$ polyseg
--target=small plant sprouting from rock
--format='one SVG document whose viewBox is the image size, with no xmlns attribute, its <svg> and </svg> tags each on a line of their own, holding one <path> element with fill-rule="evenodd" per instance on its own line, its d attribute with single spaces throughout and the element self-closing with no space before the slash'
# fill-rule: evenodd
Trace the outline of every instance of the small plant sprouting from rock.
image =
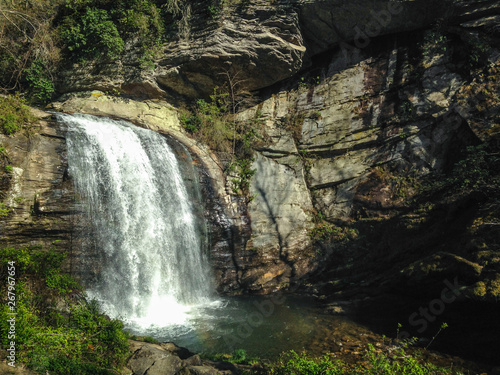
<svg viewBox="0 0 500 375">
<path fill-rule="evenodd" d="M 401 104 L 400 110 L 401 114 L 401 121 L 405 122 L 409 122 L 414 120 L 416 115 L 414 107 L 411 101 L 409 100 L 404 100 Z"/>
<path fill-rule="evenodd" d="M 0 217 L 7 217 L 9 214 L 11 210 L 2 202 L 0 202 Z"/>
<path fill-rule="evenodd" d="M 230 83 L 230 89 L 215 87 L 209 101 L 202 99 L 197 100 L 196 105 L 191 112 L 185 110 L 180 116 L 182 125 L 186 131 L 218 153 L 225 162 L 224 169 L 226 173 L 236 176 L 231 180 L 233 184 L 233 190 L 235 194 L 250 197 L 249 190 L 250 181 L 255 172 L 252 166 L 254 160 L 253 153 L 253 146 L 261 138 L 259 131 L 262 124 L 261 115 L 258 111 L 253 119 L 243 123 L 235 120 L 235 112 L 239 107 L 241 103 L 238 92 L 243 92 Z"/>
<path fill-rule="evenodd" d="M 426 345 L 425 349 L 426 349 L 433 343 L 436 338 L 444 329 L 448 328 L 448 324 L 443 322 L 440 327 L 436 334 L 432 337 L 431 341 Z"/>
<path fill-rule="evenodd" d="M 254 174 L 255 174 L 256 170 L 251 168 L 252 164 L 255 159 L 253 157 L 247 158 L 236 156 L 234 160 L 229 169 L 229 173 L 233 172 L 237 172 L 238 178 L 233 179 L 232 181 L 235 186 L 234 191 L 235 194 L 247 196 L 249 195 L 249 189 L 250 181 Z"/>
<path fill-rule="evenodd" d="M 346 226 L 339 226 L 326 220 L 325 215 L 319 210 L 313 218 L 315 225 L 309 232 L 309 236 L 313 242 L 320 241 L 332 240 L 340 243 L 344 243 L 355 239 L 360 235 L 357 229 Z"/>
<path fill-rule="evenodd" d="M 150 343 L 156 344 L 160 342 L 156 339 L 150 336 L 146 336 L 144 337 L 140 337 L 140 340 L 145 342 Z"/>
<path fill-rule="evenodd" d="M 25 104 L 24 99 L 19 96 L 0 96 L 0 128 L 2 133 L 6 135 L 11 135 L 23 129 L 27 129 L 35 122 L 35 118 L 31 113 L 29 107 Z M 2 150 L 2 156 L 5 152 L 5 149 Z"/>
<path fill-rule="evenodd" d="M 240 348 L 241 349 L 236 349 L 231 353 L 222 353 L 209 356 L 204 356 L 208 359 L 215 361 L 221 361 L 233 363 L 238 364 L 250 364 L 257 363 L 258 359 L 254 357 L 249 356 L 245 350 Z"/>
</svg>

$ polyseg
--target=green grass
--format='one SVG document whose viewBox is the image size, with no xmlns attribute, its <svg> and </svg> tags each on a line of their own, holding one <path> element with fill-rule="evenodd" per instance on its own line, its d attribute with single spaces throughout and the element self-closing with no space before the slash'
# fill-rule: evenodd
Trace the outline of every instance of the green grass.
<svg viewBox="0 0 500 375">
<path fill-rule="evenodd" d="M 282 355 L 279 360 L 272 364 L 269 369 L 269 374 L 276 375 L 336 375 L 345 374 L 348 372 L 345 372 L 347 368 L 345 364 L 339 360 L 335 360 L 328 356 L 316 358 L 309 357 L 306 352 L 298 353 L 291 351 Z"/>
<path fill-rule="evenodd" d="M 274 375 L 442 375 L 461 374 L 461 373 L 445 368 L 438 367 L 433 364 L 424 362 L 419 354 L 411 355 L 406 353 L 404 349 L 396 349 L 390 352 L 384 352 L 376 349 L 370 345 L 367 352 L 363 358 L 355 364 L 348 363 L 336 358 L 332 355 L 325 355 L 321 357 L 309 357 L 306 352 L 299 353 L 292 351 L 284 354 L 276 361 L 268 366 L 267 373 Z"/>
<path fill-rule="evenodd" d="M 144 336 L 146 337 L 142 337 L 141 340 L 142 341 L 149 343 L 158 344 L 159 342 L 158 340 L 150 336 Z"/>
</svg>

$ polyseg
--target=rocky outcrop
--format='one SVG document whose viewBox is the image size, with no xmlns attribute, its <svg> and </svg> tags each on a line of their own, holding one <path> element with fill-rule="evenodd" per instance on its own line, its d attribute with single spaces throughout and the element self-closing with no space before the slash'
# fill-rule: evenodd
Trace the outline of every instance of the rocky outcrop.
<svg viewBox="0 0 500 375">
<path fill-rule="evenodd" d="M 239 369 L 234 365 L 227 362 L 215 362 L 207 360 L 202 360 L 200 356 L 191 352 L 184 348 L 179 347 L 172 343 L 162 343 L 156 344 L 130 340 L 130 346 L 132 354 L 127 363 L 127 369 L 130 371 L 125 370 L 124 374 L 131 375 L 143 375 L 147 374 L 156 375 L 225 375 L 240 374 L 243 369 L 247 369 L 248 366 L 239 366 L 243 368 Z"/>
<path fill-rule="evenodd" d="M 256 110 L 262 111 L 262 115 L 272 129 L 282 127 L 295 127 L 298 137 L 298 145 L 284 152 L 280 148 L 280 144 L 287 144 L 292 140 L 289 131 L 278 137 L 270 153 L 297 159 L 280 162 L 303 170 L 316 207 L 330 219 L 348 219 L 351 215 L 358 186 L 377 168 L 383 166 L 403 171 L 415 168 L 423 174 L 431 170 L 438 170 L 444 166 L 449 148 L 468 132 L 465 122 L 453 110 L 453 97 L 465 79 L 449 69 L 449 57 L 433 53 L 433 61 L 428 61 L 419 85 L 406 83 L 407 47 L 402 46 L 396 49 L 385 49 L 376 57 L 364 57 L 360 54 L 351 66 L 336 73 L 336 65 L 341 58 L 340 54 L 333 57 L 330 64 L 324 66 L 320 73 L 318 84 L 306 85 L 291 93 L 282 92 L 275 95 L 256 109 L 249 110 L 247 117 L 253 116 Z M 404 68 L 396 70 L 396 65 Z"/>
<path fill-rule="evenodd" d="M 370 1 L 358 0 L 349 2 L 297 0 L 271 4 L 267 1 L 258 0 L 250 2 L 231 2 L 209 12 L 206 3 L 198 1 L 184 2 L 181 6 L 185 7 L 183 27 L 165 43 L 152 68 L 144 68 L 140 66 L 133 42 L 129 42 L 124 57 L 118 62 L 97 61 L 72 65 L 61 74 L 58 86 L 59 92 L 85 91 L 97 89 L 104 91 L 114 90 L 144 98 L 164 98 L 172 102 L 182 98 L 208 97 L 216 86 L 221 86 L 230 80 L 244 83 L 245 89 L 251 91 L 266 87 L 290 77 L 310 65 L 315 56 L 339 47 L 345 54 L 356 48 L 366 48 L 379 36 L 422 29 L 438 19 L 444 19 L 457 23 L 467 21 L 474 27 L 487 27 L 495 21 L 487 18 L 477 22 L 478 17 L 498 9 L 496 2 L 469 2 L 463 5 L 461 1 L 433 2 L 425 0 L 396 2 L 385 0 Z"/>
<path fill-rule="evenodd" d="M 77 247 L 73 235 L 75 229 L 79 224 L 79 212 L 74 198 L 75 194 L 71 182 L 68 182 L 65 138 L 63 129 L 51 118 L 51 114 L 40 111 L 33 112 L 40 119 L 37 125 L 29 130 L 13 136 L 0 136 L 2 144 L 5 148 L 9 161 L 12 166 L 10 189 L 7 193 L 3 203 L 10 209 L 9 215 L 1 219 L 1 235 L 0 242 L 2 246 L 9 247 L 42 246 L 47 248 L 54 247 L 69 253 Z"/>
<path fill-rule="evenodd" d="M 430 173 L 450 171 L 455 162 L 463 158 L 465 147 L 483 141 L 498 142 L 498 121 L 499 117 L 497 88 L 499 45 L 493 42 L 486 47 L 482 59 L 492 63 L 485 73 L 471 79 L 470 56 L 462 56 L 463 60 L 456 60 L 457 54 L 466 51 L 473 53 L 462 28 L 447 34 L 434 30 L 386 39 L 383 44 L 374 43 L 377 52 L 360 49 L 352 50 L 346 59 L 342 50 L 332 54 L 331 58 L 303 75 L 299 83 L 294 88 L 272 93 L 263 103 L 240 114 L 239 118 L 243 121 L 259 116 L 272 140 L 270 144 L 256 149 L 257 156 L 253 166 L 257 171 L 250 193 L 257 195 L 261 183 L 258 178 L 263 163 L 276 172 L 266 172 L 271 185 L 279 186 L 282 174 L 304 176 L 303 184 L 309 192 L 300 202 L 295 200 L 295 236 L 303 241 L 293 251 L 296 256 L 308 259 L 307 271 L 314 273 L 323 254 L 328 259 L 332 251 L 337 254 L 322 266 L 341 278 L 356 272 L 364 279 L 374 277 L 373 286 L 400 272 L 409 277 L 385 283 L 395 286 L 415 283 L 428 290 L 455 272 L 469 288 L 468 298 L 475 298 L 475 290 L 485 298 L 493 298 L 496 282 L 491 273 L 481 271 L 482 265 L 490 263 L 494 254 L 488 252 L 488 262 L 476 261 L 481 255 L 464 255 L 472 245 L 457 245 L 456 253 L 438 257 L 431 255 L 438 249 L 448 249 L 444 237 L 440 246 L 437 233 L 441 230 L 446 236 L 453 237 L 451 224 L 435 224 L 432 231 L 401 234 L 401 239 L 391 231 L 394 225 L 416 229 L 418 220 L 427 221 L 418 214 L 409 215 L 402 224 L 397 218 L 409 209 L 404 204 L 417 194 L 421 181 Z M 309 240 L 307 233 L 313 221 L 324 220 L 349 223 L 359 219 L 370 220 L 373 226 L 387 220 L 382 244 L 365 245 L 387 250 L 384 256 L 379 255 L 380 269 L 376 267 L 377 257 L 372 258 L 372 267 L 366 265 L 368 248 L 356 249 L 356 243 L 345 249 L 340 241 L 320 248 L 316 254 L 304 250 Z M 417 280 L 417 274 L 406 272 L 412 261 L 440 271 L 426 277 L 427 284 Z M 261 201 L 248 205 L 253 228 L 257 228 L 265 208 Z M 475 204 L 479 204 L 478 197 L 469 197 L 456 205 L 472 210 Z M 460 216 L 455 208 L 446 215 L 446 221 L 471 220 Z M 381 276 L 375 269 L 383 270 L 385 263 L 393 264 L 395 258 L 402 262 Z M 287 188 L 278 189 L 285 202 L 294 183 L 290 179 Z M 475 31 L 477 38 L 491 38 L 491 31 L 486 37 L 478 27 Z M 269 234 L 279 220 L 268 219 Z M 413 245 L 404 245 L 404 236 L 411 236 Z M 337 288 L 325 287 L 340 291 L 347 288 L 341 281 Z M 495 248 L 497 241 L 490 241 L 491 249 Z M 478 272 L 469 272 L 466 263 Z M 368 276 L 360 271 L 372 269 Z"/>
<path fill-rule="evenodd" d="M 136 96 L 177 99 L 181 97 L 196 98 L 205 97 L 212 93 L 214 88 L 227 80 L 226 73 L 239 76 L 237 80 L 245 80 L 246 87 L 251 90 L 269 85 L 292 75 L 301 69 L 303 56 L 305 52 L 299 28 L 298 13 L 290 6 L 273 7 L 266 2 L 261 2 L 224 8 L 219 15 L 210 15 L 205 4 L 196 1 L 183 3 L 181 6 L 190 8 L 186 36 L 179 35 L 164 44 L 162 53 L 156 59 L 154 69 L 146 70 L 138 66 L 134 52 L 134 46 L 129 46 L 129 52 L 118 63 L 106 63 L 96 62 L 85 65 L 75 65 L 63 74 L 59 85 L 61 92 L 99 89 L 104 91 L 114 89 Z"/>
<path fill-rule="evenodd" d="M 482 38 L 484 25 L 480 21 L 474 29 L 469 13 L 475 14 L 472 3 L 456 20 L 468 22 L 458 29 L 452 27 L 448 34 L 435 30 L 386 37 L 383 43 L 372 39 L 370 48 L 333 49 L 328 59 L 324 58 L 303 75 L 298 84 L 284 82 L 284 90 L 274 91 L 267 100 L 239 114 L 238 121 L 245 122 L 258 117 L 268 142 L 255 148 L 254 174 L 249 188 L 251 199 L 248 204 L 232 191 L 230 178 L 225 177 L 216 155 L 190 138 L 181 127 L 174 108 L 159 100 L 136 101 L 129 99 L 108 96 L 96 91 L 78 96 L 72 95 L 53 105 L 58 110 L 120 117 L 145 127 L 171 135 L 187 147 L 206 169 L 207 186 L 212 186 L 210 209 L 215 235 L 212 257 L 221 291 L 248 290 L 256 292 L 265 292 L 282 287 L 316 269 L 321 259 L 311 248 L 310 234 L 318 215 L 327 220 L 348 222 L 354 218 L 377 217 L 385 218 L 398 210 L 402 199 L 392 189 L 395 182 L 423 176 L 432 171 L 443 171 L 457 160 L 456 150 L 488 134 L 495 134 L 494 121 L 477 121 L 477 103 L 464 96 L 470 84 L 468 56 L 457 62 L 455 58 L 458 51 L 471 48 L 467 38 L 472 34 Z M 499 53 L 493 42 L 486 52 L 490 61 L 497 61 Z M 494 79 L 474 85 L 475 91 L 485 87 L 494 92 Z M 327 3 L 315 2 L 303 7 L 309 11 Z M 498 112 L 490 105 L 488 118 L 494 119 Z M 312 22 L 313 16 L 307 15 L 308 22 Z"/>
<path fill-rule="evenodd" d="M 173 137 L 191 152 L 202 176 L 207 215 L 212 225 L 212 260 L 221 292 L 244 290 L 263 293 L 282 287 L 316 270 L 322 259 L 312 247 L 311 234 L 318 219 L 345 223 L 360 218 L 387 218 L 401 211 L 402 198 L 393 186 L 426 176 L 430 171 L 446 171 L 461 156 L 457 154 L 464 146 L 495 137 L 498 132 L 498 83 L 499 37 L 495 13 L 499 8 L 497 1 L 431 3 L 427 1 L 356 1 L 347 3 L 336 1 L 295 1 L 277 4 L 262 1 L 238 2 L 223 7 L 217 15 L 210 15 L 200 2 L 190 2 L 192 27 L 167 44 L 152 70 L 140 68 L 132 44 L 122 61 L 115 63 L 100 61 L 67 69 L 60 77 L 60 91 L 95 90 L 65 96 L 51 106 L 56 110 L 118 117 Z M 238 114 L 238 122 L 259 118 L 268 143 L 255 146 L 254 175 L 249 186 L 250 200 L 246 200 L 232 192 L 231 177 L 225 176 L 217 156 L 206 147 L 193 140 L 181 127 L 176 108 L 161 99 L 177 100 L 205 97 L 229 79 L 244 83 L 245 89 L 254 90 L 275 85 L 261 92 L 261 103 Z M 33 179 L 23 166 L 27 158 L 15 156 L 10 203 L 16 213 L 6 220 L 10 243 L 27 241 L 21 232 L 17 242 L 14 227 L 22 222 L 33 227 L 32 211 L 39 221 L 48 217 L 44 212 L 77 212 L 58 208 L 54 196 L 68 197 L 72 194 L 64 177 L 64 140 L 56 126 L 50 123 L 34 138 L 40 140 L 19 147 L 14 144 L 16 138 L 5 138 L 13 151 L 53 142 L 47 160 L 53 171 L 48 171 L 43 187 L 34 185 L 28 193 L 16 193 L 24 178 Z M 490 64 L 490 74 L 472 77 L 472 57 Z M 143 101 L 107 95 L 96 89 L 122 91 Z M 440 16 L 440 28 L 408 32 L 426 27 Z M 54 239 L 48 235 L 40 228 L 48 242 L 58 241 L 59 229 L 54 230 Z M 21 195 L 28 197 L 26 202 L 21 210 Z"/>
</svg>

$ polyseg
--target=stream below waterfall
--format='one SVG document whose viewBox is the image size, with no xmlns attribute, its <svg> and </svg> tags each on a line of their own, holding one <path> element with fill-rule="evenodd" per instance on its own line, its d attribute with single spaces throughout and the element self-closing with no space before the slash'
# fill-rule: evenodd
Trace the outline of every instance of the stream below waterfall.
<svg viewBox="0 0 500 375">
<path fill-rule="evenodd" d="M 262 296 L 240 296 L 236 297 L 226 297 L 211 305 L 195 307 L 185 314 L 185 319 L 182 323 L 159 326 L 142 327 L 132 324 L 125 325 L 131 332 L 139 336 L 150 336 L 162 342 L 173 342 L 192 351 L 207 354 L 230 353 L 237 349 L 244 349 L 249 355 L 264 358 L 272 358 L 284 351 L 293 350 L 300 351 L 305 349 L 312 353 L 323 354 L 340 347 L 347 337 L 353 338 L 357 335 L 369 337 L 369 331 L 346 318 L 329 314 L 312 299 L 290 296 L 277 298 Z M 168 315 L 168 307 L 164 313 Z"/>
</svg>

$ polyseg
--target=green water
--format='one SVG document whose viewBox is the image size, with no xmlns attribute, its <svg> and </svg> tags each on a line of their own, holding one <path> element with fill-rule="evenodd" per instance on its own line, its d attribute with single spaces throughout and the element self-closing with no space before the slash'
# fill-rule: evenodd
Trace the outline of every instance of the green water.
<svg viewBox="0 0 500 375">
<path fill-rule="evenodd" d="M 328 314 L 312 299 L 292 297 L 228 297 L 206 306 L 190 309 L 183 323 L 149 327 L 145 329 L 135 326 L 128 326 L 129 331 L 142 336 L 151 336 L 162 342 L 173 342 L 194 352 L 209 354 L 232 352 L 236 349 L 244 349 L 248 355 L 264 358 L 272 358 L 287 350 L 300 350 L 304 349 L 316 354 L 322 354 L 339 348 L 339 344 L 349 334 L 362 335 L 363 328 L 343 317 Z M 165 311 L 166 316 L 170 313 Z"/>
</svg>

